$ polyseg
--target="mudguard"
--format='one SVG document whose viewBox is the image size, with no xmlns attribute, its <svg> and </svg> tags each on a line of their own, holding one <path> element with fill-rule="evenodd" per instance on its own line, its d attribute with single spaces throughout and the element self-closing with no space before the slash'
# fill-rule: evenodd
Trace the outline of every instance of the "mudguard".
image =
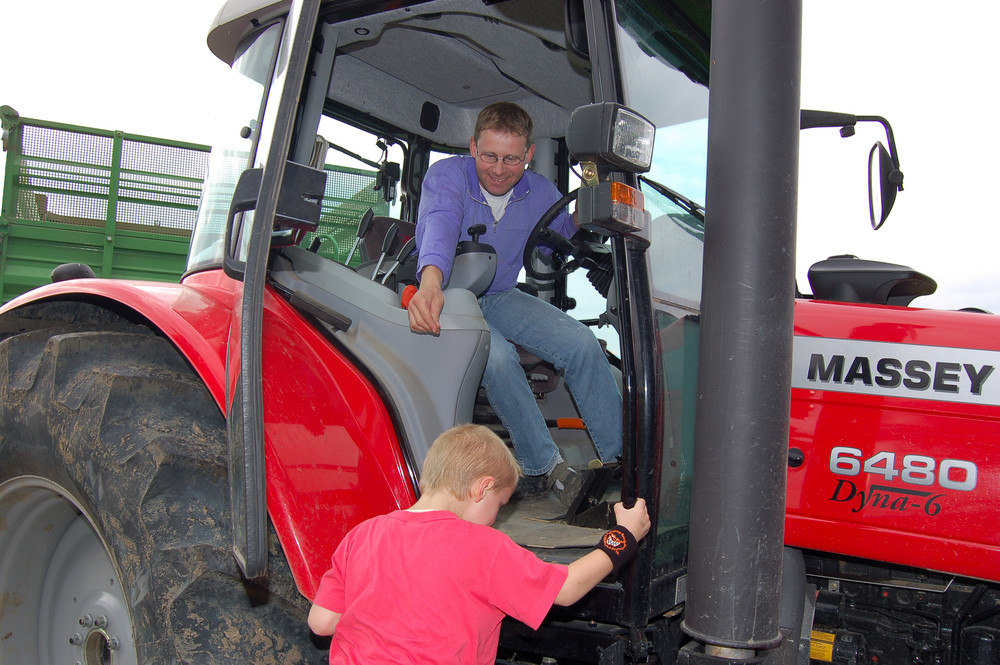
<svg viewBox="0 0 1000 665">
<path fill-rule="evenodd" d="M 394 425 L 377 389 L 292 307 L 268 289 L 264 296 L 263 351 L 265 446 L 268 510 L 300 592 L 311 599 L 336 545 L 351 527 L 368 518 L 410 505 L 416 500 L 412 474 L 401 451 Z M 102 302 L 116 309 L 129 308 L 170 339 L 203 380 L 221 412 L 225 412 L 225 357 L 236 282 L 217 270 L 191 275 L 181 284 L 84 279 L 43 286 L 0 307 L 0 316 L 8 315 L 24 304 L 42 300 L 86 300 Z"/>
</svg>

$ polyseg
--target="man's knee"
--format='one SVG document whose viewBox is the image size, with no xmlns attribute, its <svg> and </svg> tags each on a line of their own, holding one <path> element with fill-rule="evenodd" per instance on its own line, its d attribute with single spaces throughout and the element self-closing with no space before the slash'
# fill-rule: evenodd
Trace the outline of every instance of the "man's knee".
<svg viewBox="0 0 1000 665">
<path fill-rule="evenodd" d="M 573 356 L 578 362 L 607 362 L 604 348 L 598 339 L 591 330 L 582 326 L 577 334 L 567 341 Z"/>
<path fill-rule="evenodd" d="M 487 372 L 495 371 L 500 368 L 520 367 L 519 355 L 513 345 L 508 341 L 501 337 L 493 336 L 487 361 Z"/>
</svg>

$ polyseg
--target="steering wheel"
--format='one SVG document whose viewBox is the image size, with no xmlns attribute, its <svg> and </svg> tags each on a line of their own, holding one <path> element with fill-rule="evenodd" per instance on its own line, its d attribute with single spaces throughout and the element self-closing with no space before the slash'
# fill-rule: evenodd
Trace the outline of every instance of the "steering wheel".
<svg viewBox="0 0 1000 665">
<path fill-rule="evenodd" d="M 563 256 L 575 255 L 577 248 L 576 243 L 564 237 L 549 227 L 564 208 L 578 197 L 578 189 L 570 192 L 562 197 L 546 210 L 533 228 L 527 239 L 523 254 L 523 262 L 527 275 L 535 279 L 543 281 L 550 281 L 567 275 L 577 269 L 580 265 L 580 261 L 574 258 L 557 270 L 541 270 L 533 267 L 532 254 L 539 245 L 545 245 L 552 248 L 554 252 Z"/>
<path fill-rule="evenodd" d="M 578 190 L 574 190 L 564 196 L 551 206 L 540 218 L 528 236 L 522 257 L 526 272 L 530 277 L 542 281 L 551 281 L 565 276 L 581 267 L 588 270 L 588 278 L 603 295 L 607 295 L 606 284 L 599 286 L 597 282 L 606 282 L 605 278 L 600 274 L 609 275 L 611 263 L 610 248 L 605 243 L 605 238 L 592 231 L 580 230 L 575 233 L 572 239 L 567 239 L 549 227 L 564 207 L 577 198 Z M 556 270 L 539 269 L 532 265 L 532 254 L 539 245 L 545 245 L 552 248 L 554 253 L 563 257 L 575 257 Z"/>
</svg>

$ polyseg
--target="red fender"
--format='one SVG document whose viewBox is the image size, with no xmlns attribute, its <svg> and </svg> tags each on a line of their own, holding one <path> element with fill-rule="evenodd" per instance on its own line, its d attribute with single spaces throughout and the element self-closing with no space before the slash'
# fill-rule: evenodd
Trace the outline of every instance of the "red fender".
<svg viewBox="0 0 1000 665">
<path fill-rule="evenodd" d="M 349 529 L 365 519 L 411 505 L 416 499 L 414 484 L 390 414 L 377 388 L 327 339 L 296 310 L 269 290 L 264 299 L 263 351 L 265 444 L 268 511 L 300 592 L 311 599 L 338 543 Z M 235 282 L 218 270 L 189 275 L 181 284 L 94 279 L 73 280 L 43 286 L 13 300 L 0 309 L 0 315 L 31 302 L 88 296 L 124 305 L 149 320 L 151 325 L 168 337 L 200 376 L 220 409 L 225 413 L 226 349 L 234 299 Z"/>
</svg>

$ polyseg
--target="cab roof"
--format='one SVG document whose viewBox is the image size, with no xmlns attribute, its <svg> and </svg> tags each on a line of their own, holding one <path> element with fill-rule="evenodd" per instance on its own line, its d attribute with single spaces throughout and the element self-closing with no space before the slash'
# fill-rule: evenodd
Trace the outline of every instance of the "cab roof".
<svg viewBox="0 0 1000 665">
<path fill-rule="evenodd" d="M 330 2 L 323 5 L 320 16 L 335 29 L 338 52 L 328 93 L 328 106 L 360 114 L 444 146 L 460 148 L 468 144 L 469 131 L 481 107 L 499 100 L 517 102 L 533 116 L 536 137 L 562 137 L 572 109 L 594 101 L 588 59 L 567 45 L 564 1 L 508 0 L 488 3 L 481 0 L 434 0 L 423 2 L 397 2 Z M 232 63 L 243 40 L 287 13 L 290 1 L 230 0 L 219 13 L 208 36 L 209 47 L 223 62 Z M 650 15 L 639 31 L 663 33 L 655 25 L 659 21 L 675 30 L 680 24 Z M 697 40 L 685 47 L 707 64 L 707 30 L 698 45 Z M 707 2 L 689 2 L 703 17 Z M 673 57 L 684 68 L 684 58 Z M 654 8 L 664 3 L 644 3 Z M 630 0 L 637 8 L 645 4 Z"/>
</svg>

